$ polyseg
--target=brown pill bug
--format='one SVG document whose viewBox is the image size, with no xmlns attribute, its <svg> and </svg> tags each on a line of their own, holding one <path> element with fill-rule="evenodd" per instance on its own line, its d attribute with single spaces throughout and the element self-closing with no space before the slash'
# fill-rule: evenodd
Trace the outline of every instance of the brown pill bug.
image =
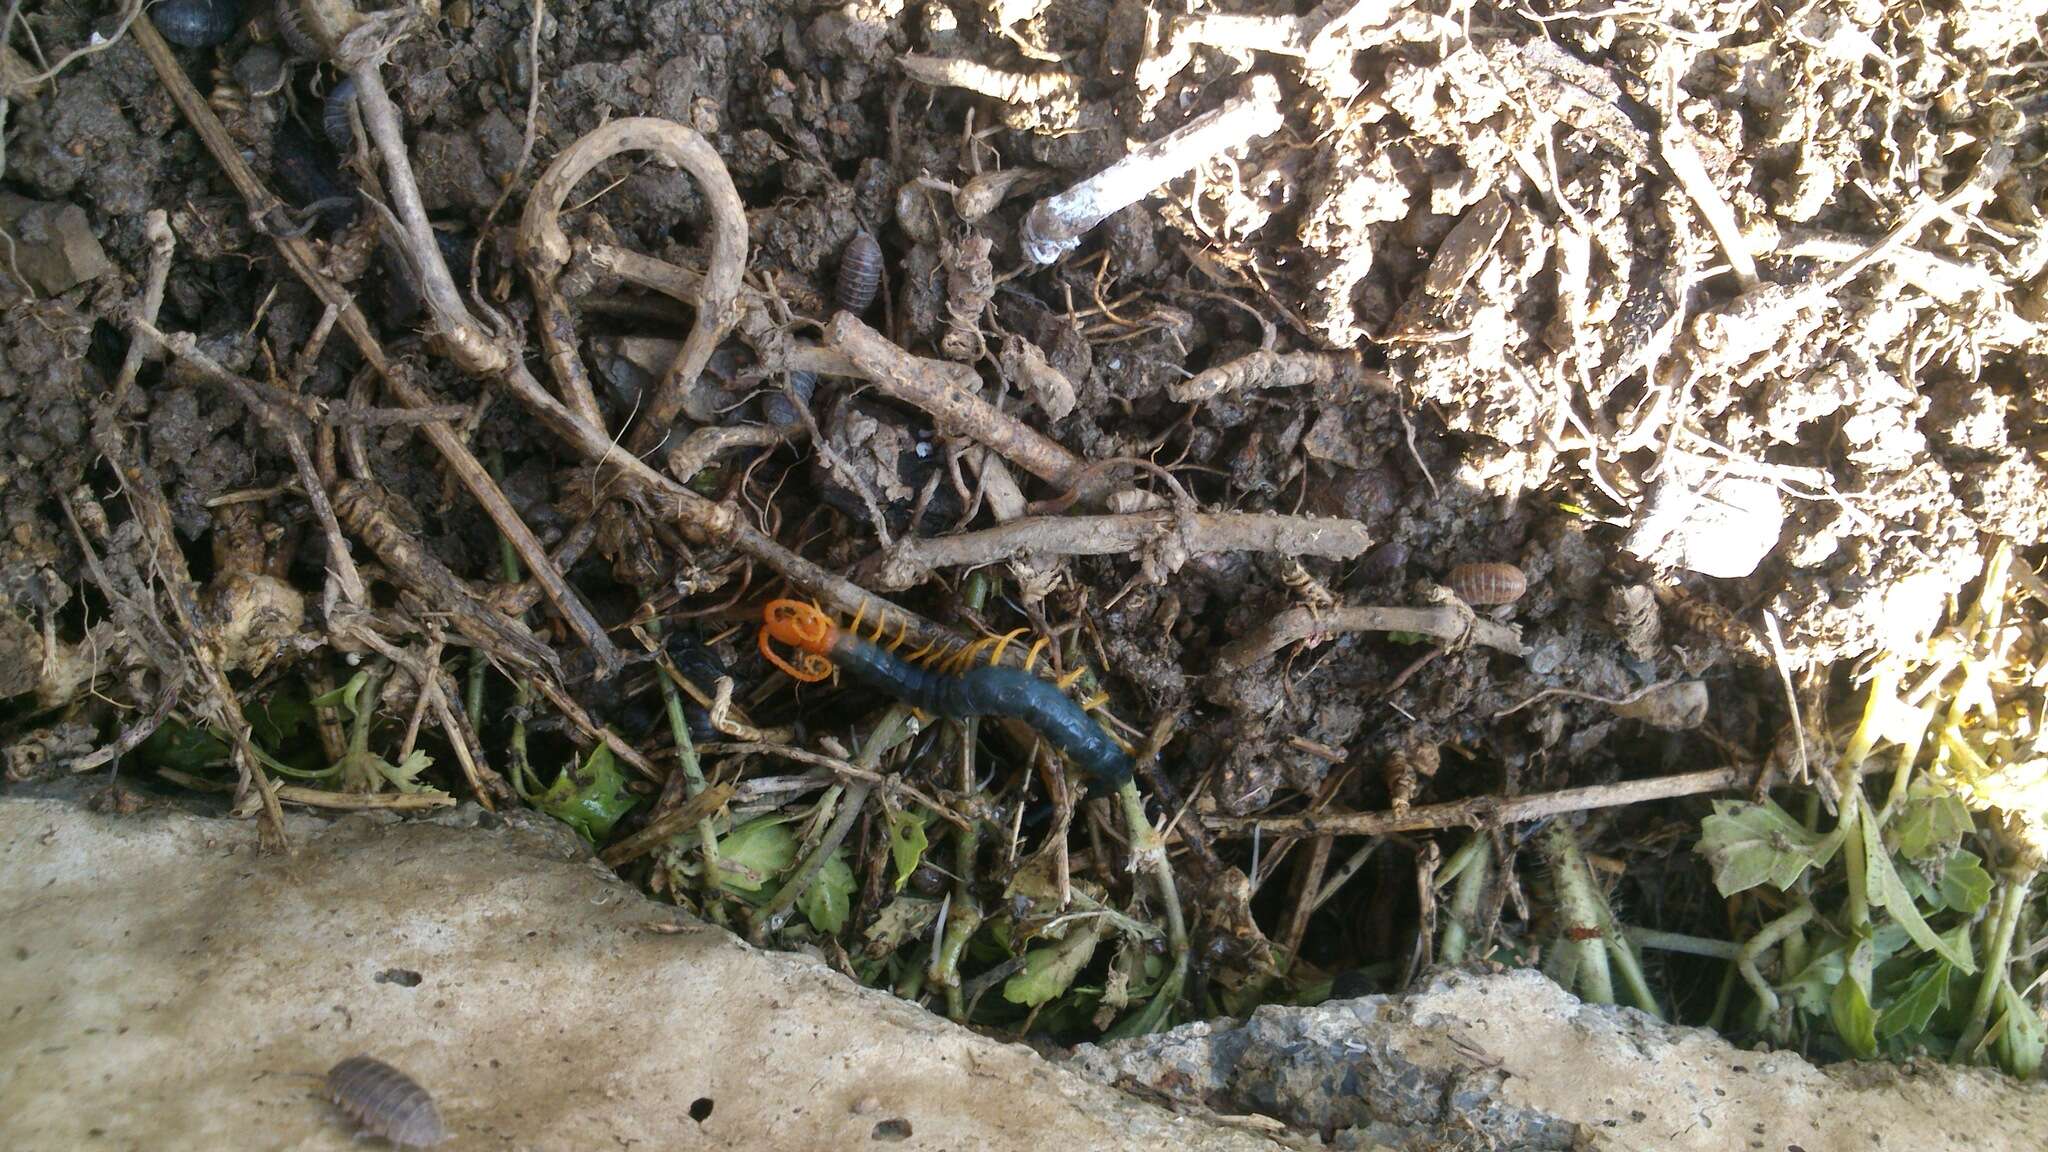
<svg viewBox="0 0 2048 1152">
<path fill-rule="evenodd" d="M 857 316 L 863 314 L 873 303 L 880 285 L 884 267 L 884 257 L 878 241 L 863 229 L 848 244 L 841 259 L 836 286 L 835 301 L 840 309 Z"/>
<path fill-rule="evenodd" d="M 1473 606 L 1489 606 L 1509 604 L 1519 599 L 1527 590 L 1527 580 L 1521 570 L 1512 564 L 1488 562 L 1463 564 L 1454 567 L 1449 574 L 1446 584 L 1462 601 Z"/>
<path fill-rule="evenodd" d="M 397 1148 L 426 1148 L 441 1143 L 450 1135 L 430 1094 L 415 1081 L 391 1065 L 371 1057 L 359 1055 L 340 1061 L 326 1075 L 326 1086 L 331 1100 L 360 1125 L 364 1134 L 381 1137 Z"/>
</svg>

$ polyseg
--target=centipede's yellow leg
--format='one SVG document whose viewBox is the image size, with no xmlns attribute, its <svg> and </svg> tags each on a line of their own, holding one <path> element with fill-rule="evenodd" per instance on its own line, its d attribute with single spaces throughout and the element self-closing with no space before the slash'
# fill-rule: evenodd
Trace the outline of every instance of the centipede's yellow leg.
<svg viewBox="0 0 2048 1152">
<path fill-rule="evenodd" d="M 863 597 L 850 624 L 848 631 L 858 637 L 860 628 L 869 602 Z"/>
<path fill-rule="evenodd" d="M 905 657 L 908 662 L 919 663 L 938 645 L 937 640 L 927 643 L 919 649 Z"/>
<path fill-rule="evenodd" d="M 897 636 L 889 646 L 889 651 L 893 653 L 899 651 L 906 642 L 908 637 L 909 623 L 909 616 L 905 615 L 899 618 L 899 630 Z"/>
<path fill-rule="evenodd" d="M 1025 671 L 1031 671 L 1035 665 L 1036 660 L 1049 643 L 1049 637 L 1040 636 L 1033 644 L 1028 651 L 1023 666 Z"/>
<path fill-rule="evenodd" d="M 1086 667 L 1077 667 L 1075 670 L 1060 678 L 1055 681 L 1057 687 L 1063 692 L 1068 691 L 1086 674 Z"/>
<path fill-rule="evenodd" d="M 989 656 L 987 662 L 991 665 L 999 664 L 1003 653 L 1006 649 L 1017 637 L 1026 633 L 1029 629 L 1017 628 L 997 639 L 992 652 Z"/>
<path fill-rule="evenodd" d="M 975 662 L 978 653 L 991 642 L 991 638 L 982 637 L 966 645 L 946 668 L 948 674 L 957 675 Z"/>
<path fill-rule="evenodd" d="M 1111 695 L 1105 691 L 1078 704 L 1083 711 L 1092 711 L 1107 703 Z"/>
</svg>

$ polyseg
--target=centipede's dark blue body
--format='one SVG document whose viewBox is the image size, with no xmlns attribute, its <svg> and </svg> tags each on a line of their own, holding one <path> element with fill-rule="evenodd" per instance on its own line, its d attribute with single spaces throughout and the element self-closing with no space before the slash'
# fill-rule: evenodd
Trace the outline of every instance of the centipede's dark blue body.
<svg viewBox="0 0 2048 1152">
<path fill-rule="evenodd" d="M 1132 760 L 1090 715 L 1052 683 L 1020 668 L 990 665 L 950 674 L 920 667 L 848 632 L 834 634 L 827 654 L 836 666 L 866 685 L 933 714 L 955 719 L 986 716 L 1015 718 L 1031 726 L 1073 764 L 1108 787 L 1116 787 L 1133 777 Z"/>
</svg>

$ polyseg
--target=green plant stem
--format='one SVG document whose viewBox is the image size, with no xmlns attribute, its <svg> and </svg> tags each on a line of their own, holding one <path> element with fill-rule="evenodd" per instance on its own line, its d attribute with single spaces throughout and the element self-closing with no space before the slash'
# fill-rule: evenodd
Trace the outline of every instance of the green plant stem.
<svg viewBox="0 0 2048 1152">
<path fill-rule="evenodd" d="M 948 1016 L 957 1021 L 965 1021 L 966 1003 L 958 973 L 958 965 L 969 939 L 985 919 L 974 894 L 977 876 L 981 821 L 971 819 L 966 827 L 957 831 L 954 837 L 954 885 L 949 922 L 941 951 L 933 966 L 930 980 L 945 990 Z M 978 735 L 978 721 L 973 717 L 959 723 L 962 745 L 959 760 L 958 790 L 961 796 L 971 799 L 976 786 L 975 751 Z M 961 923 L 972 923 L 964 931 Z"/>
<path fill-rule="evenodd" d="M 2001 986 L 2009 979 L 2008 968 L 2012 945 L 2025 905 L 2027 892 L 2036 873 L 2030 870 L 2007 875 L 2000 888 L 1996 918 L 1991 923 L 1991 937 L 1982 979 L 1979 983 L 1966 1026 L 1960 1035 L 1952 1057 L 1957 1062 L 1970 1061 L 1983 1038 Z"/>
<path fill-rule="evenodd" d="M 1767 1018 L 1775 1017 L 1781 1004 L 1776 992 L 1762 975 L 1758 963 L 1759 957 L 1814 918 L 1815 910 L 1809 902 L 1803 904 L 1766 925 L 1742 945 L 1736 959 L 1737 968 L 1761 1004 Z"/>
<path fill-rule="evenodd" d="M 1134 864 L 1143 864 L 1151 873 L 1158 888 L 1167 921 L 1168 942 L 1173 961 L 1172 970 L 1154 998 L 1170 1007 L 1178 998 L 1184 985 L 1189 963 L 1187 930 L 1164 840 L 1145 815 L 1143 798 L 1138 793 L 1135 780 L 1130 778 L 1121 784 L 1117 794 L 1130 838 Z"/>
<path fill-rule="evenodd" d="M 691 735 L 681 699 L 681 694 L 664 664 L 657 677 L 678 759 L 678 767 L 684 778 L 686 796 L 693 799 L 703 792 L 707 785 Z M 706 910 L 716 919 L 723 919 L 716 896 L 720 889 L 717 834 L 712 819 L 708 816 L 697 825 L 703 872 L 702 879 Z M 662 633 L 657 622 L 651 626 L 651 633 L 658 640 Z"/>
<path fill-rule="evenodd" d="M 780 929 L 811 882 L 851 832 L 873 788 L 865 781 L 857 781 L 845 788 L 845 800 L 825 833 L 783 883 L 770 903 L 757 914 L 750 935 L 758 944 Z M 870 772 L 875 771 L 885 753 L 910 737 L 916 729 L 911 722 L 912 709 L 899 703 L 890 707 L 871 731 L 856 761 L 858 767 Z"/>
<path fill-rule="evenodd" d="M 1468 958 L 1467 953 L 1478 927 L 1479 909 L 1485 891 L 1492 879 L 1493 865 L 1490 836 L 1475 830 L 1445 865 L 1444 871 L 1453 887 L 1439 942 L 1438 959 L 1446 965 L 1463 964 Z"/>
<path fill-rule="evenodd" d="M 1635 926 L 1625 926 L 1623 931 L 1627 938 L 1638 947 L 1735 962 L 1743 948 L 1739 943 Z"/>
<path fill-rule="evenodd" d="M 1553 822 L 1541 836 L 1542 851 L 1550 866 L 1561 930 L 1552 945 L 1559 952 L 1560 971 L 1570 972 L 1573 985 L 1584 1000 L 1602 1004 L 1616 1003 L 1606 944 L 1602 941 L 1604 903 L 1571 829 L 1562 822 Z"/>
</svg>

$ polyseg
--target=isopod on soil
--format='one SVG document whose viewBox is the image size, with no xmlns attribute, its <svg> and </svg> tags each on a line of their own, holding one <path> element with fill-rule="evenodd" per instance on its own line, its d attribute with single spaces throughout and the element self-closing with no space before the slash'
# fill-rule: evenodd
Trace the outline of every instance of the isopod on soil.
<svg viewBox="0 0 2048 1152">
<path fill-rule="evenodd" d="M 151 19 L 164 39 L 181 47 L 200 48 L 219 44 L 231 39 L 242 23 L 242 0 L 162 0 L 150 10 Z"/>
<path fill-rule="evenodd" d="M 1527 589 L 1527 580 L 1521 570 L 1512 564 L 1488 562 L 1463 564 L 1454 567 L 1449 574 L 1446 585 L 1463 601 L 1472 606 L 1489 606 L 1509 604 L 1520 598 Z"/>
<path fill-rule="evenodd" d="M 863 314 L 873 302 L 880 285 L 884 264 L 883 253 L 877 240 L 863 229 L 848 243 L 841 260 L 836 284 L 835 301 L 840 309 L 855 315 Z"/>
<path fill-rule="evenodd" d="M 344 159 L 354 152 L 354 128 L 351 114 L 356 95 L 356 81 L 350 76 L 342 79 L 331 89 L 323 102 L 322 119 L 323 133 L 334 148 Z"/>
<path fill-rule="evenodd" d="M 415 1081 L 391 1065 L 372 1057 L 360 1055 L 341 1060 L 325 1076 L 328 1096 L 369 1135 L 381 1137 L 397 1148 L 427 1148 L 448 1139 L 449 1133 L 430 1094 Z"/>
</svg>

